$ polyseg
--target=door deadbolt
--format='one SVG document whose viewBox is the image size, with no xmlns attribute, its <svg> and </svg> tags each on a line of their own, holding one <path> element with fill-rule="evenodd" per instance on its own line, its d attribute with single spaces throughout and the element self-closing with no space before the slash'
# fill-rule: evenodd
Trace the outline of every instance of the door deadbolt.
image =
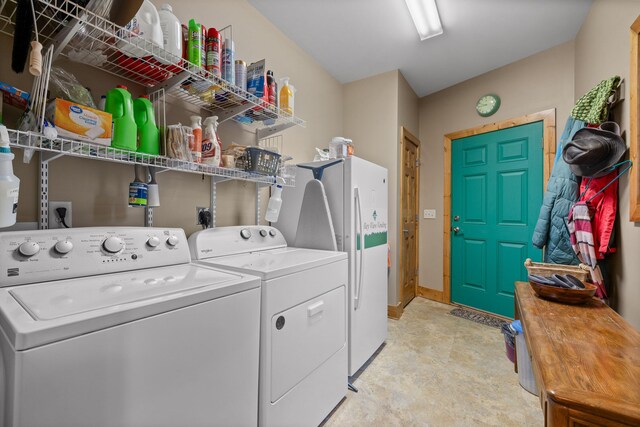
<svg viewBox="0 0 640 427">
<path fill-rule="evenodd" d="M 456 215 L 456 217 L 455 215 L 453 219 L 454 221 L 458 221 L 460 220 L 460 216 Z"/>
</svg>

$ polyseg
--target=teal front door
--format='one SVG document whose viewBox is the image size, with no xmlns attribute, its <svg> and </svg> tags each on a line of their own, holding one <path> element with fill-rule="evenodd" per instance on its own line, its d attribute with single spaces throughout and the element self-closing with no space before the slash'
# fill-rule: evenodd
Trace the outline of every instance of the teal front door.
<svg viewBox="0 0 640 427">
<path fill-rule="evenodd" d="M 511 318 L 514 311 L 514 281 L 527 279 L 527 273 L 523 264 L 527 257 L 537 261 L 541 259 L 541 251 L 531 244 L 531 239 L 542 202 L 543 192 L 543 121 L 463 138 L 452 141 L 451 256 L 451 297 L 453 302 Z"/>
</svg>

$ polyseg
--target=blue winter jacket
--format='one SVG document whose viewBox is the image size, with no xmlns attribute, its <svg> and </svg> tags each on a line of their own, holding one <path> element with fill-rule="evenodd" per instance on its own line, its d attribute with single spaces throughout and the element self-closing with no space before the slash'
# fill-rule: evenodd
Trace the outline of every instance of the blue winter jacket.
<svg viewBox="0 0 640 427">
<path fill-rule="evenodd" d="M 569 212 L 574 203 L 578 200 L 580 183 L 578 178 L 571 171 L 561 156 L 556 156 L 555 163 L 544 195 L 543 202 L 532 240 L 533 245 L 539 248 L 546 246 L 544 261 L 550 263 L 575 265 L 580 264 L 570 243 L 570 238 L 566 223 Z M 558 152 L 561 152 L 563 146 L 570 141 L 576 131 L 585 126 L 584 122 L 569 117 L 558 147 Z"/>
</svg>

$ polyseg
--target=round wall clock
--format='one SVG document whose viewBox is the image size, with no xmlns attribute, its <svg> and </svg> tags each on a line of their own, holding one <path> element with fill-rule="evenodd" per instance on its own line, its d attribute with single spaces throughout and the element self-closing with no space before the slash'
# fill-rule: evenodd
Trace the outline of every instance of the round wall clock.
<svg viewBox="0 0 640 427">
<path fill-rule="evenodd" d="M 488 94 L 483 96 L 477 101 L 476 105 L 476 109 L 479 115 L 483 117 L 487 117 L 492 115 L 497 112 L 500 106 L 500 99 L 498 95 L 492 94 Z"/>
</svg>

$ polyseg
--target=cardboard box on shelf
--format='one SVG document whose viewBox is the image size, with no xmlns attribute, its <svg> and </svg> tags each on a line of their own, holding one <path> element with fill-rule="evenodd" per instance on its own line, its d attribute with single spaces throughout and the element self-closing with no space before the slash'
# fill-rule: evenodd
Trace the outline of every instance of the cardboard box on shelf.
<svg viewBox="0 0 640 427">
<path fill-rule="evenodd" d="M 106 112 L 74 103 L 57 97 L 55 100 L 51 101 L 47 107 L 47 117 L 54 125 L 60 137 L 85 141 L 106 146 L 111 146 L 112 130 L 112 115 Z"/>
<path fill-rule="evenodd" d="M 16 88 L 4 82 L 0 82 L 0 90 L 4 96 L 4 102 L 17 108 L 24 110 L 27 108 L 30 97 L 29 93 Z"/>
</svg>

